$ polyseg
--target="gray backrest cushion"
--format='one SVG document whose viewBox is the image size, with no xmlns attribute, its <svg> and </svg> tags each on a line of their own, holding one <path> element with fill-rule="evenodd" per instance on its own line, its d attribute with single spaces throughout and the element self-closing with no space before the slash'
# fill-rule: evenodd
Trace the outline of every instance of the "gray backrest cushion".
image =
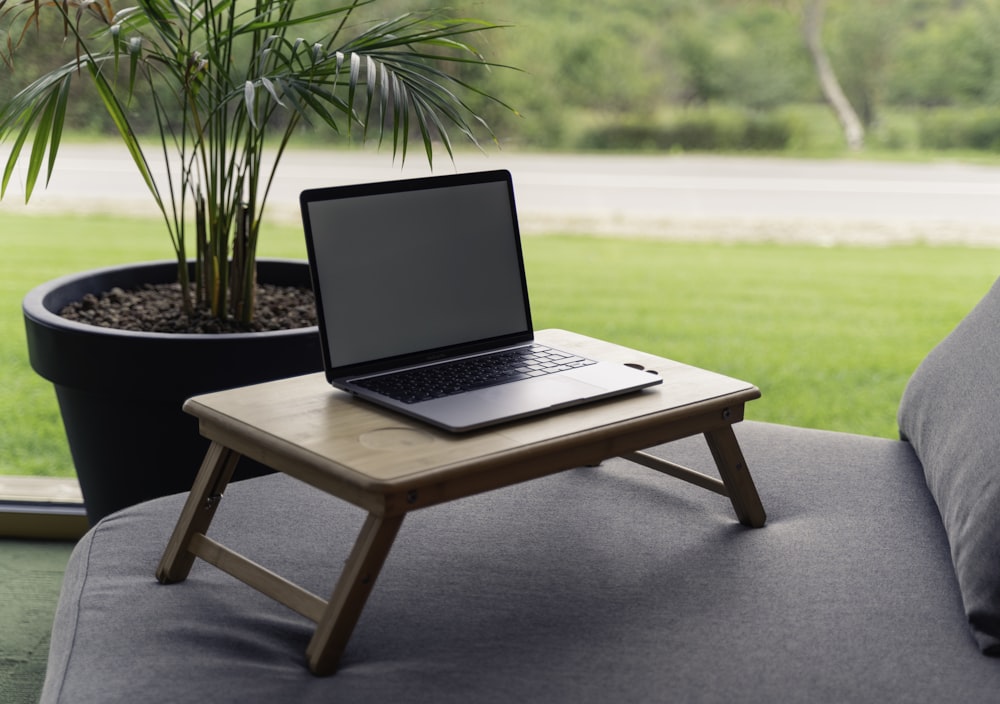
<svg viewBox="0 0 1000 704">
<path fill-rule="evenodd" d="M 966 612 L 972 631 L 983 652 L 1000 656 L 1000 284 L 999 280 L 954 331 L 931 351 L 912 376 L 902 398 L 898 418 L 901 436 L 911 442 L 923 466 L 926 480 L 939 509 L 946 530 Z"/>
</svg>

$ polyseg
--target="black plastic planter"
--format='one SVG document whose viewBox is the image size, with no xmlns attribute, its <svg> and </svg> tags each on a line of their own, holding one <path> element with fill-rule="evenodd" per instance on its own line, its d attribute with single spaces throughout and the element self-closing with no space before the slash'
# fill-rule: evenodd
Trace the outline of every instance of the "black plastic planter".
<svg viewBox="0 0 1000 704">
<path fill-rule="evenodd" d="M 68 276 L 37 287 L 26 295 L 23 305 L 30 362 L 35 371 L 54 384 L 90 524 L 117 510 L 154 497 L 190 490 L 208 443 L 199 435 L 196 421 L 182 411 L 182 403 L 189 397 L 207 392 L 318 371 L 322 368 L 317 327 L 275 332 L 206 335 L 147 333 L 112 330 L 65 320 L 57 314 L 65 305 L 89 293 L 99 294 L 116 286 L 128 288 L 147 283 L 164 283 L 176 280 L 176 263 L 167 261 L 108 268 Z M 259 281 L 279 285 L 310 286 L 308 265 L 302 261 L 262 260 L 257 263 Z M 237 469 L 237 479 L 257 476 L 270 470 L 244 458 Z"/>
</svg>

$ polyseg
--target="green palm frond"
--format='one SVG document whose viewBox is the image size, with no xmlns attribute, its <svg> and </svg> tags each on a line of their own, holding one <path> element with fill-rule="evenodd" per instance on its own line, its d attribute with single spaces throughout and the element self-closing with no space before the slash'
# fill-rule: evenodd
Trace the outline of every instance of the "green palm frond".
<svg viewBox="0 0 1000 704">
<path fill-rule="evenodd" d="M 172 239 L 180 277 L 184 281 L 191 248 L 197 262 L 194 301 L 209 301 L 215 314 L 224 317 L 238 311 L 246 319 L 261 217 L 280 157 L 299 125 L 392 145 L 392 156 L 405 160 L 412 136 L 418 136 L 430 164 L 437 146 L 453 157 L 452 131 L 478 146 L 477 134 L 494 135 L 463 94 L 502 102 L 460 77 L 459 68 L 494 68 L 469 40 L 500 27 L 474 19 L 452 19 L 437 13 L 410 13 L 366 23 L 358 17 L 362 9 L 369 14 L 377 0 L 342 0 L 342 4 L 299 13 L 300 0 L 132 0 L 129 6 L 110 0 L 0 0 L 0 34 L 9 37 L 6 48 L 0 47 L 4 62 L 12 62 L 17 46 L 36 37 L 42 13 L 57 13 L 63 35 L 77 47 L 77 58 L 36 78 L 0 110 L 0 140 L 13 144 L 0 187 L 2 197 L 17 166 L 27 155 L 26 198 L 30 198 L 40 176 L 51 177 L 65 124 L 71 82 L 89 80 L 162 213 Z M 135 110 L 142 101 L 158 127 L 153 135 L 135 129 Z M 147 146 L 155 144 L 168 169 L 163 183 L 158 182 L 147 158 Z M 195 237 L 187 237 L 187 223 L 194 212 Z M 264 160 L 264 148 L 277 149 L 278 159 Z M 245 290 L 226 290 L 231 278 Z"/>
</svg>

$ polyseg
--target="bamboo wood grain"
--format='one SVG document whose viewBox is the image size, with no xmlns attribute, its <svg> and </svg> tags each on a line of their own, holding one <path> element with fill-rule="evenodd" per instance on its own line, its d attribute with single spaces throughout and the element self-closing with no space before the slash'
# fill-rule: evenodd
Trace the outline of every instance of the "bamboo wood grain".
<svg viewBox="0 0 1000 704">
<path fill-rule="evenodd" d="M 755 485 L 751 477 L 743 455 L 731 426 L 724 426 L 704 433 L 708 444 L 719 470 L 738 519 L 743 525 L 756 528 L 763 527 L 766 521 L 766 516 Z"/>
<path fill-rule="evenodd" d="M 403 521 L 403 516 L 385 517 L 369 514 L 346 564 L 327 607 L 307 648 L 306 655 L 310 670 L 316 675 L 328 675 L 334 672 L 342 654 Z"/>
<path fill-rule="evenodd" d="M 192 536 L 196 533 L 203 533 L 207 531 L 241 455 L 214 441 L 210 446 L 184 506 L 180 517 L 157 569 L 157 578 L 162 584 L 182 581 L 187 578 L 196 556 L 189 550 Z"/>
<path fill-rule="evenodd" d="M 202 534 L 196 532 L 191 538 L 189 549 L 193 554 L 314 622 L 318 622 L 327 606 L 326 601 L 258 564 L 231 550 Z"/>
<path fill-rule="evenodd" d="M 635 437 L 648 433 L 652 443 L 667 441 L 669 424 L 743 405 L 761 394 L 752 384 L 562 331 L 545 331 L 537 336 L 540 340 L 604 359 L 630 361 L 660 372 L 664 384 L 628 396 L 469 434 L 453 435 L 385 411 L 329 387 L 321 373 L 197 397 L 184 406 L 199 419 L 203 435 L 364 508 L 378 510 L 369 503 L 374 495 L 378 496 L 442 482 L 455 475 L 465 475 L 489 465 L 504 464 L 505 458 L 545 453 L 561 446 L 576 446 L 582 436 Z M 363 440 L 379 433 L 393 430 L 410 435 L 411 442 L 394 447 L 371 448 Z M 604 458 L 621 453 L 612 449 Z"/>
<path fill-rule="evenodd" d="M 714 492 L 728 498 L 728 491 L 724 483 L 720 480 L 683 466 L 646 453 L 637 451 L 621 455 L 625 459 Z"/>
</svg>

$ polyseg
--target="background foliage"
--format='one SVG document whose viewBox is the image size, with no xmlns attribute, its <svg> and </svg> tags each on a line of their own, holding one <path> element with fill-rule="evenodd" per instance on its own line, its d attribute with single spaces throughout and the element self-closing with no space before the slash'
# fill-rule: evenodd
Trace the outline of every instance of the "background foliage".
<svg viewBox="0 0 1000 704">
<path fill-rule="evenodd" d="M 480 17 L 512 26 L 510 30 L 491 34 L 480 48 L 487 58 L 517 67 L 521 71 L 496 71 L 486 87 L 523 113 L 523 119 L 494 106 L 481 105 L 505 143 L 547 149 L 660 149 L 823 150 L 839 147 L 836 122 L 824 107 L 801 32 L 802 0 L 454 0 L 449 15 Z M 824 41 L 844 89 L 869 131 L 869 145 L 876 149 L 963 149 L 997 151 L 1000 147 L 1000 0 L 827 0 Z M 30 42 L 7 80 L 0 81 L 0 101 L 40 65 L 71 56 L 72 44 Z M 406 11 L 441 6 L 437 0 L 380 0 L 367 9 L 368 17 L 385 17 Z M 78 105 L 74 124 L 82 131 L 108 130 L 99 111 Z M 301 5 L 326 6 L 326 0 L 298 0 Z"/>
<path fill-rule="evenodd" d="M 497 114 L 502 130 L 518 141 L 543 146 L 602 147 L 600 134 L 629 124 L 640 138 L 631 146 L 642 147 L 649 132 L 678 133 L 678 125 L 694 122 L 730 124 L 715 131 L 724 137 L 715 146 L 726 149 L 734 120 L 766 124 L 771 135 L 783 135 L 785 148 L 823 147 L 824 131 L 837 128 L 827 111 L 808 109 L 821 104 L 821 96 L 801 34 L 802 0 L 552 0 L 542 4 L 527 0 L 501 0 L 474 5 L 489 18 L 517 24 L 517 30 L 495 36 L 497 53 L 527 73 L 496 76 L 501 92 L 527 116 L 520 124 Z M 997 149 L 996 137 L 984 148 L 983 123 L 1000 115 L 1000 0 L 828 0 L 823 38 L 845 92 L 867 127 L 874 147 Z M 945 146 L 932 129 L 942 112 L 959 133 Z M 705 148 L 704 143 L 678 135 L 653 141 L 661 149 L 663 141 L 685 148 Z M 740 143 L 741 147 L 775 149 L 775 136 L 765 141 Z"/>
<path fill-rule="evenodd" d="M 546 149 L 786 149 L 819 151 L 840 148 L 835 120 L 824 107 L 801 32 L 802 0 L 454 0 L 449 15 L 480 17 L 511 26 L 510 30 L 491 34 L 480 48 L 487 58 L 518 67 L 521 71 L 495 71 L 486 88 L 523 112 L 523 119 L 492 106 L 481 105 L 505 143 Z M 844 89 L 869 131 L 870 148 L 1000 150 L 1000 0 L 828 0 L 823 39 Z M 41 64 L 69 57 L 72 45 L 36 42 L 20 58 L 9 80 L 0 81 L 0 101 Z M 441 6 L 437 0 L 380 0 L 367 9 L 368 17 L 387 17 L 399 12 Z M 74 123 L 83 131 L 107 130 L 99 111 L 79 107 Z M 326 6 L 326 0 L 297 0 L 303 5 Z"/>
</svg>

